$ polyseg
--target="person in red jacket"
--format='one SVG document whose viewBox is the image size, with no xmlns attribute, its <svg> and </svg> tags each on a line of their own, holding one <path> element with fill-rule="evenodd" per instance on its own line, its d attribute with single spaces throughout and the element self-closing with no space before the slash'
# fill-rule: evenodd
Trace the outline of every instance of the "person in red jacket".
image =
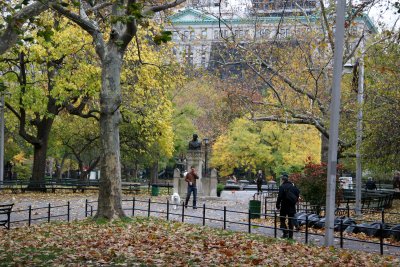
<svg viewBox="0 0 400 267">
<path fill-rule="evenodd" d="M 186 174 L 185 179 L 185 180 L 188 184 L 187 194 L 185 203 L 185 207 L 186 209 L 188 204 L 192 191 L 193 193 L 193 209 L 197 209 L 196 205 L 197 199 L 197 193 L 196 180 L 199 179 L 194 166 L 191 166 L 191 171 Z"/>
</svg>

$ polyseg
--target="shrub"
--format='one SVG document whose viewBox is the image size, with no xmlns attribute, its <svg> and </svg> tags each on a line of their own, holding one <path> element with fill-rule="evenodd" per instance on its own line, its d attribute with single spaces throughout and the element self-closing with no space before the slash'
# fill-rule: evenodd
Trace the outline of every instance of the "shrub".
<svg viewBox="0 0 400 267">
<path fill-rule="evenodd" d="M 217 196 L 220 197 L 221 193 L 221 192 L 224 188 L 224 184 L 218 183 L 217 186 Z"/>
<path fill-rule="evenodd" d="M 302 173 L 295 173 L 290 176 L 290 180 L 294 182 L 299 189 L 301 193 L 302 198 L 306 201 L 310 203 L 310 205 L 314 206 L 314 210 L 317 214 L 321 211 L 321 206 L 325 205 L 326 198 L 327 178 L 327 163 L 313 163 L 309 157 Z M 336 195 L 337 197 L 341 195 L 341 191 L 339 191 L 339 186 L 338 177 L 337 175 L 336 188 Z M 338 174 L 341 167 L 342 166 L 338 166 Z"/>
</svg>

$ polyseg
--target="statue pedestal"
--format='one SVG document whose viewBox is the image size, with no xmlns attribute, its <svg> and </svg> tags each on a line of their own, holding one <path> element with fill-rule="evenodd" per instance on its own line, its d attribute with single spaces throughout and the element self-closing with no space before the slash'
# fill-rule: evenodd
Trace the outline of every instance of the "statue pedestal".
<svg viewBox="0 0 400 267">
<path fill-rule="evenodd" d="M 196 181 L 197 191 L 197 195 L 199 196 L 203 196 L 204 192 L 203 191 L 202 179 L 203 179 L 202 175 L 203 165 L 203 159 L 202 161 L 203 155 L 203 151 L 201 150 L 188 150 L 186 157 L 186 164 L 187 162 L 186 171 L 190 171 L 191 166 L 194 166 L 199 177 L 200 178 Z"/>
<path fill-rule="evenodd" d="M 197 196 L 216 197 L 217 195 L 217 171 L 213 168 L 209 177 L 202 177 L 203 169 L 203 159 L 204 151 L 200 150 L 189 150 L 186 157 L 186 170 L 189 171 L 191 166 L 194 166 L 199 177 L 200 178 L 196 181 L 197 189 Z M 173 183 L 174 187 L 173 192 L 179 194 L 183 200 L 186 195 L 187 193 L 187 182 L 185 181 L 185 177 L 181 177 L 180 169 L 174 169 L 174 178 Z"/>
</svg>

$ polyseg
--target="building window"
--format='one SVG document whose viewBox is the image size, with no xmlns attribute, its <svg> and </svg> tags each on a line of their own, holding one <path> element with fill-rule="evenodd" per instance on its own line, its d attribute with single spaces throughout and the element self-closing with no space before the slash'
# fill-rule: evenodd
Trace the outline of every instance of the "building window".
<svg viewBox="0 0 400 267">
<path fill-rule="evenodd" d="M 202 29 L 201 34 L 201 38 L 203 39 L 207 39 L 207 29 Z"/>
<path fill-rule="evenodd" d="M 190 33 L 190 40 L 195 40 L 195 33 L 193 29 Z"/>
<path fill-rule="evenodd" d="M 206 67 L 206 51 L 207 53 L 206 46 L 204 45 L 202 45 L 201 56 L 201 65 L 205 67 Z"/>
<path fill-rule="evenodd" d="M 189 65 L 193 65 L 193 53 L 192 49 L 190 45 L 187 45 L 185 48 L 185 60 Z"/>
<path fill-rule="evenodd" d="M 190 32 L 188 31 L 184 31 L 183 38 L 182 37 L 183 41 L 187 41 L 189 38 Z"/>
<path fill-rule="evenodd" d="M 214 39 L 219 39 L 220 35 L 220 34 L 219 30 L 214 30 Z"/>
</svg>

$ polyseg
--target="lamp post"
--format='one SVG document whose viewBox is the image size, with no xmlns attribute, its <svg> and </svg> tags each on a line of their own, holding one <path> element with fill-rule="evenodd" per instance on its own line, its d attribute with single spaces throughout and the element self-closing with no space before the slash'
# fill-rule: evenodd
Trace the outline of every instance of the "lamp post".
<svg viewBox="0 0 400 267">
<path fill-rule="evenodd" d="M 4 179 L 4 129 L 5 125 L 4 120 L 4 106 L 5 108 L 4 99 L 4 92 L 1 92 L 0 107 L 0 118 L 1 122 L 0 129 L 0 187 L 1 189 Z"/>
<path fill-rule="evenodd" d="M 205 176 L 207 176 L 207 172 L 208 168 L 207 164 L 208 162 L 208 148 L 209 140 L 208 138 L 204 138 L 203 140 L 205 147 L 205 161 L 204 172 Z"/>
<path fill-rule="evenodd" d="M 344 28 L 345 20 L 345 12 L 346 0 L 337 0 L 336 9 L 336 28 L 335 33 L 333 74 L 332 93 L 332 98 L 330 108 L 329 146 L 327 178 L 326 206 L 325 217 L 326 221 L 325 228 L 325 238 L 324 246 L 332 246 L 334 239 L 334 228 L 335 208 L 337 161 L 338 135 L 339 130 L 340 104 L 341 83 L 343 63 Z"/>
<path fill-rule="evenodd" d="M 365 54 L 364 45 L 364 40 L 361 40 L 361 56 L 357 60 L 355 64 L 348 63 L 344 64 L 345 70 L 352 70 L 356 67 L 358 67 L 358 77 L 357 96 L 358 112 L 357 116 L 356 137 L 356 194 L 355 211 L 357 215 L 361 215 L 361 203 L 362 193 L 361 195 L 362 187 L 362 172 L 361 151 L 361 147 L 363 131 L 363 108 L 362 108 L 364 101 L 364 52 Z"/>
</svg>

